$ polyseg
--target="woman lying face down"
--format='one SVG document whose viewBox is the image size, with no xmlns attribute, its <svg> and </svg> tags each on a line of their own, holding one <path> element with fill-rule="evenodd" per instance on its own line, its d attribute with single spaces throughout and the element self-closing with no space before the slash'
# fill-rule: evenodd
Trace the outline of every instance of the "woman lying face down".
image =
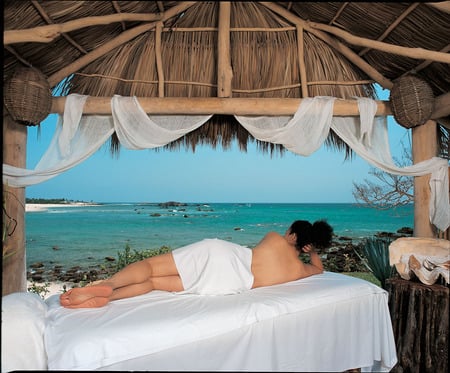
<svg viewBox="0 0 450 373">
<path fill-rule="evenodd" d="M 298 220 L 293 222 L 284 235 L 274 232 L 268 232 L 264 237 L 253 249 L 219 239 L 207 239 L 176 249 L 169 253 L 163 254 L 130 264 L 109 278 L 84 287 L 71 289 L 60 296 L 60 304 L 67 308 L 83 308 L 102 307 L 110 301 L 137 296 L 155 290 L 206 295 L 219 295 L 239 293 L 250 289 L 293 281 L 323 272 L 322 261 L 314 249 L 330 247 L 333 231 L 332 227 L 324 220 L 317 221 L 312 224 L 304 220 Z M 300 252 L 309 253 L 311 262 L 307 265 L 299 257 Z"/>
</svg>

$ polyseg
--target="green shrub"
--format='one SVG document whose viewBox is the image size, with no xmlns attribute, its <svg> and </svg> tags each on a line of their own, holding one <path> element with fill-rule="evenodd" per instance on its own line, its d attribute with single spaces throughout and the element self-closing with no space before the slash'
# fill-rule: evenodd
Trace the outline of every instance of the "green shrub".
<svg viewBox="0 0 450 373">
<path fill-rule="evenodd" d="M 139 251 L 134 249 L 132 250 L 128 244 L 127 244 L 123 252 L 118 252 L 118 258 L 116 266 L 116 271 L 119 271 L 125 267 L 130 264 L 147 258 L 166 253 L 170 252 L 172 250 L 167 246 L 162 246 L 158 249 L 151 249 L 143 250 Z"/>
<path fill-rule="evenodd" d="M 360 246 L 363 252 L 362 254 L 355 249 L 356 253 L 364 264 L 380 282 L 382 288 L 385 290 L 386 280 L 392 277 L 395 273 L 395 267 L 390 265 L 389 258 L 389 246 L 391 242 L 388 238 L 366 238 Z"/>
<path fill-rule="evenodd" d="M 381 286 L 380 281 L 370 272 L 343 272 L 341 273 L 352 277 L 354 277 L 359 278 L 372 283 L 378 286 Z"/>
<path fill-rule="evenodd" d="M 28 292 L 34 293 L 38 295 L 43 299 L 45 299 L 45 295 L 49 293 L 50 293 L 49 287 L 50 285 L 51 284 L 47 282 L 44 284 L 39 284 L 35 282 L 32 282 L 28 288 L 27 287 Z"/>
</svg>

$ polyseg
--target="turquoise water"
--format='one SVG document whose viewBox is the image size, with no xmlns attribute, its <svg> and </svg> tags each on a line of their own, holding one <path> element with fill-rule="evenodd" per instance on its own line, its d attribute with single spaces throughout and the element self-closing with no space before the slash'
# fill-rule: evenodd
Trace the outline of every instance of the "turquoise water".
<svg viewBox="0 0 450 373">
<path fill-rule="evenodd" d="M 133 250 L 155 249 L 164 245 L 175 248 L 206 238 L 216 237 L 252 247 L 269 231 L 284 232 L 295 219 L 302 219 L 312 221 L 325 218 L 333 227 L 336 235 L 350 237 L 355 240 L 371 236 L 381 231 L 394 232 L 403 227 L 413 227 L 413 206 L 407 206 L 391 210 L 377 210 L 352 204 L 273 204 L 213 203 L 207 204 L 189 203 L 185 206 L 162 208 L 158 204 L 116 203 L 108 203 L 94 206 L 62 207 L 52 207 L 46 211 L 26 213 L 26 235 L 27 265 L 38 261 L 66 266 L 85 265 L 102 262 L 106 256 L 117 257 L 117 252 L 123 250 L 128 243 Z"/>
</svg>

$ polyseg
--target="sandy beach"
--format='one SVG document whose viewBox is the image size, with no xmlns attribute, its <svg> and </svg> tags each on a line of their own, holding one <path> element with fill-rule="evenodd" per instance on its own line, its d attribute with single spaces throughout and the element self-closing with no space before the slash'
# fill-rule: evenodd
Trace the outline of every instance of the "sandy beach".
<svg viewBox="0 0 450 373">
<path fill-rule="evenodd" d="M 49 209 L 49 208 L 53 208 L 64 207 L 64 208 L 71 207 L 90 206 L 95 205 L 97 204 L 82 202 L 73 202 L 75 203 L 54 204 L 37 204 L 27 203 L 25 207 L 25 211 L 28 212 L 34 212 L 45 211 Z"/>
</svg>

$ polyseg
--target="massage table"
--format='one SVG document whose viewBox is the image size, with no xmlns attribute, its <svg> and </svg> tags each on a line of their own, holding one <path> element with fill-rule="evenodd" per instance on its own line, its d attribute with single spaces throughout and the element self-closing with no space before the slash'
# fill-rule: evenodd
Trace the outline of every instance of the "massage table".
<svg viewBox="0 0 450 373">
<path fill-rule="evenodd" d="M 398 361 L 388 305 L 388 292 L 370 282 L 338 273 L 324 273 L 284 284 L 254 289 L 235 295 L 194 295 L 156 291 L 132 298 L 114 301 L 102 308 L 88 309 L 67 309 L 59 305 L 58 294 L 44 300 L 34 293 L 13 293 L 2 298 L 2 371 L 21 370 L 95 370 L 216 371 L 220 370 L 239 371 L 283 371 L 342 372 L 356 367 L 364 371 L 390 371 Z"/>
</svg>

